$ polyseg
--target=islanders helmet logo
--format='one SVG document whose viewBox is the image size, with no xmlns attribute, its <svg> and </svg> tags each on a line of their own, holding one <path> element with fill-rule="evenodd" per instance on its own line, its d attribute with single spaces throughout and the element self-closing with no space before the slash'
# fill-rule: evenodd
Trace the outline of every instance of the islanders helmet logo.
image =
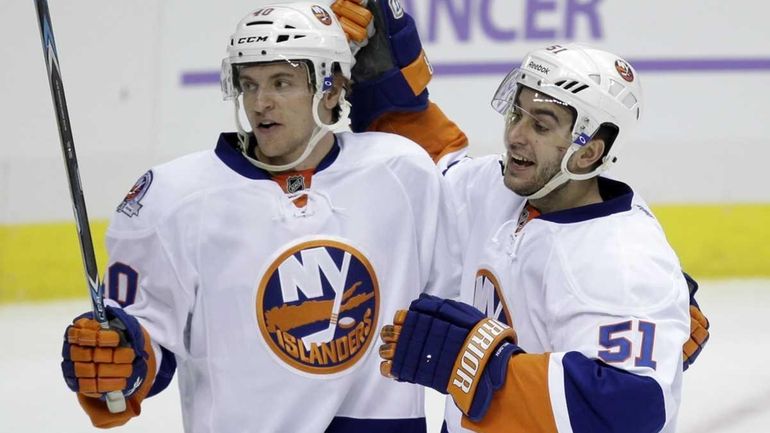
<svg viewBox="0 0 770 433">
<path fill-rule="evenodd" d="M 311 9 L 316 18 L 322 23 L 326 25 L 332 25 L 332 19 L 329 13 L 322 7 L 318 5 L 312 5 Z"/>
<path fill-rule="evenodd" d="M 134 185 L 127 194 L 125 198 L 117 208 L 116 211 L 121 212 L 130 217 L 137 216 L 143 205 L 140 203 L 149 189 L 153 179 L 153 172 L 150 170 L 143 175 Z"/>
<path fill-rule="evenodd" d="M 492 272 L 486 269 L 480 269 L 477 273 L 475 282 L 473 300 L 473 305 L 488 317 L 495 319 L 512 327 L 512 319 L 508 308 L 505 302 L 503 294 L 498 280 Z"/>
<path fill-rule="evenodd" d="M 366 352 L 375 337 L 379 310 L 379 290 L 376 276 L 368 259 L 359 251 L 347 244 L 334 240 L 313 240 L 290 247 L 273 261 L 259 284 L 256 303 L 256 313 L 261 334 L 270 351 L 286 364 L 302 372 L 322 375 L 342 372 L 354 366 Z"/>
<path fill-rule="evenodd" d="M 615 62 L 615 66 L 616 70 L 622 78 L 628 82 L 634 82 L 634 75 L 633 71 L 628 63 L 621 59 L 617 59 Z"/>
</svg>

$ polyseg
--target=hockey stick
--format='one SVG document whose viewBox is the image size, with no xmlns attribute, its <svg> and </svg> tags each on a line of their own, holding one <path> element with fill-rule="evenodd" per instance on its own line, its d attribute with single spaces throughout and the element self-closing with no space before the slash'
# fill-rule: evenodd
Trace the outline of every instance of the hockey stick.
<svg viewBox="0 0 770 433">
<path fill-rule="evenodd" d="M 332 340 L 336 331 L 344 290 L 345 277 L 347 276 L 350 262 L 350 253 L 346 252 L 343 258 L 342 266 L 340 274 L 341 279 L 336 279 L 331 285 L 335 293 L 329 324 L 326 329 L 321 330 L 306 336 L 301 339 L 305 346 L 306 350 L 310 351 L 312 344 L 326 343 Z"/>
<path fill-rule="evenodd" d="M 95 319 L 103 329 L 109 329 L 103 298 L 103 289 L 99 277 L 80 178 L 69 117 L 66 103 L 47 0 L 35 0 L 45 61 L 48 73 L 49 83 L 55 110 L 60 139 L 67 172 L 79 242 Z M 106 402 L 111 413 L 124 412 L 126 407 L 123 394 L 119 391 L 113 391 L 106 394 Z"/>
</svg>

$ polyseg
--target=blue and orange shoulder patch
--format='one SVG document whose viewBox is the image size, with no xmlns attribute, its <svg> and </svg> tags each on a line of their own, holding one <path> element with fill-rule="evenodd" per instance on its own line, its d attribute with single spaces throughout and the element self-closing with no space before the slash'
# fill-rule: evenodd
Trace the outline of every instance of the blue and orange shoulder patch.
<svg viewBox="0 0 770 433">
<path fill-rule="evenodd" d="M 143 199 L 150 187 L 153 179 L 153 173 L 151 169 L 145 173 L 133 186 L 115 211 L 123 213 L 129 217 L 137 216 L 142 207 L 141 200 Z"/>
</svg>

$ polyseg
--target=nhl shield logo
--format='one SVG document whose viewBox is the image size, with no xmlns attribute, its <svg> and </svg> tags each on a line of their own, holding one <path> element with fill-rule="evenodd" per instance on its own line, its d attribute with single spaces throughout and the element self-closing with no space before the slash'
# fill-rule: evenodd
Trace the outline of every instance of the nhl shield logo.
<svg viewBox="0 0 770 433">
<path fill-rule="evenodd" d="M 488 317 L 495 319 L 509 326 L 513 326 L 512 318 L 509 310 L 505 302 L 502 290 L 498 281 L 494 274 L 489 269 L 479 269 L 476 276 L 474 291 L 473 305 Z"/>
<path fill-rule="evenodd" d="M 117 208 L 116 211 L 123 213 L 129 217 L 137 216 L 143 205 L 140 203 L 149 189 L 153 179 L 153 172 L 150 170 L 143 175 L 134 185 L 127 194 L 125 198 Z"/>
<path fill-rule="evenodd" d="M 289 193 L 295 193 L 305 189 L 305 180 L 304 176 L 300 175 L 292 175 L 287 179 L 286 184 L 286 191 Z"/>
<path fill-rule="evenodd" d="M 349 370 L 363 357 L 376 335 L 380 301 L 377 278 L 369 261 L 361 252 L 344 242 L 323 239 L 304 242 L 287 249 L 273 261 L 264 275 L 257 290 L 256 311 L 260 332 L 269 350 L 283 364 L 302 372 L 320 375 L 334 374 Z"/>
</svg>

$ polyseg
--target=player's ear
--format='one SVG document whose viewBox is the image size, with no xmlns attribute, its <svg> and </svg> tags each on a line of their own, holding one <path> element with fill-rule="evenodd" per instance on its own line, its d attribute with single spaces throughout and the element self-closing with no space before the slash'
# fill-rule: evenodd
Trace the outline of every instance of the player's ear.
<svg viewBox="0 0 770 433">
<path fill-rule="evenodd" d="M 333 83 L 332 87 L 329 91 L 324 94 L 323 101 L 324 107 L 330 110 L 337 106 L 341 95 L 341 90 L 349 88 L 349 80 L 340 73 L 335 73 L 333 77 Z"/>
<path fill-rule="evenodd" d="M 604 156 L 605 142 L 603 138 L 594 138 L 576 152 L 570 160 L 570 171 L 577 173 L 586 173 L 594 169 L 599 162 L 600 164 L 603 154 Z"/>
</svg>

